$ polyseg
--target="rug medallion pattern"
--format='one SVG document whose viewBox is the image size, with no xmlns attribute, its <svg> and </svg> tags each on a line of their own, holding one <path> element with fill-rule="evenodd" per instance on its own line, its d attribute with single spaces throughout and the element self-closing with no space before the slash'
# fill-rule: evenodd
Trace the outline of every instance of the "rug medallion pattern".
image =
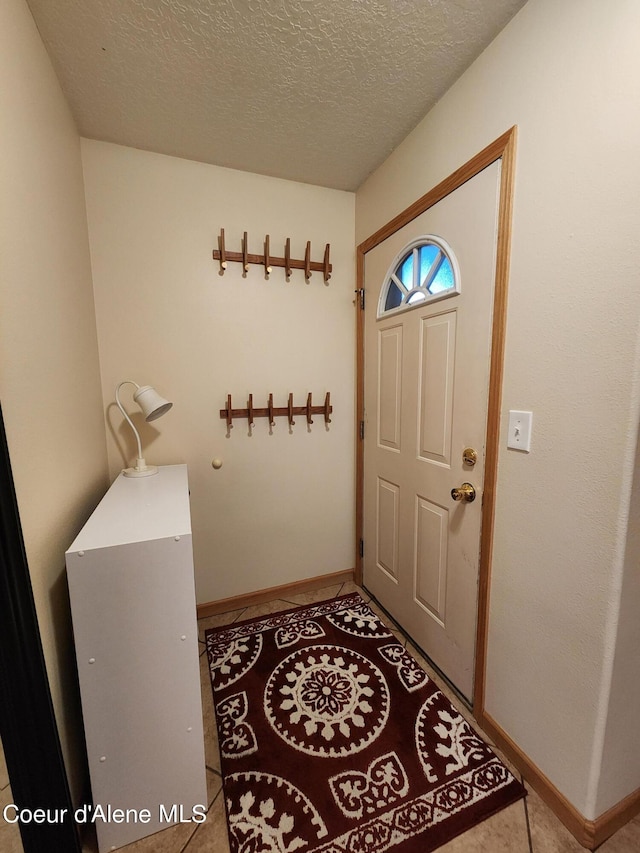
<svg viewBox="0 0 640 853">
<path fill-rule="evenodd" d="M 206 640 L 220 745 L 226 813 L 232 853 L 427 853 L 524 795 L 523 788 L 357 593 L 207 632 Z"/>
</svg>

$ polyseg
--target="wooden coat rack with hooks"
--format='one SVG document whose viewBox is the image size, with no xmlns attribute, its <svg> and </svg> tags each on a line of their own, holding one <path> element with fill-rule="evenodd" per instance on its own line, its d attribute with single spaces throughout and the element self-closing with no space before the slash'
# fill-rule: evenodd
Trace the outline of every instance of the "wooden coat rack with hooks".
<svg viewBox="0 0 640 853">
<path fill-rule="evenodd" d="M 330 392 L 326 392 L 324 404 L 320 405 L 313 405 L 312 394 L 308 392 L 306 406 L 293 406 L 293 393 L 288 396 L 287 406 L 281 407 L 273 407 L 273 394 L 269 394 L 267 406 L 263 408 L 255 408 L 253 402 L 253 394 L 249 394 L 246 408 L 233 408 L 231 394 L 227 396 L 227 407 L 220 410 L 220 418 L 225 419 L 229 430 L 233 427 L 233 419 L 246 418 L 251 429 L 255 418 L 267 417 L 270 426 L 275 426 L 275 417 L 287 417 L 290 427 L 296 424 L 293 416 L 304 416 L 308 425 L 313 424 L 312 415 L 323 415 L 325 425 L 330 424 L 333 408 L 330 401 Z"/>
<path fill-rule="evenodd" d="M 241 263 L 243 268 L 243 276 L 247 273 L 251 264 L 256 264 L 264 267 L 266 277 L 268 278 L 274 267 L 283 267 L 288 281 L 293 269 L 304 270 L 305 280 L 309 282 L 312 271 L 322 272 L 325 284 L 329 281 L 332 271 L 332 265 L 330 261 L 330 244 L 326 244 L 322 262 L 311 260 L 311 242 L 307 241 L 306 245 L 305 256 L 303 260 L 291 258 L 291 251 L 290 238 L 286 238 L 283 257 L 271 256 L 270 251 L 270 237 L 266 234 L 262 254 L 253 254 L 248 252 L 248 241 L 247 232 L 243 232 L 241 252 L 231 252 L 226 250 L 224 229 L 221 229 L 218 239 L 218 249 L 213 250 L 213 259 L 219 261 L 221 276 L 226 271 L 228 261 Z"/>
</svg>

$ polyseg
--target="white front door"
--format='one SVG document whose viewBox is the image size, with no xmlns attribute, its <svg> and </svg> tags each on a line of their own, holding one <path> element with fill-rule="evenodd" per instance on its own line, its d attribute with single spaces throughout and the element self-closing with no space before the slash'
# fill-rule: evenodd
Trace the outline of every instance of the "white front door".
<svg viewBox="0 0 640 853">
<path fill-rule="evenodd" d="M 500 161 L 496 161 L 374 248 L 365 254 L 364 381 L 365 436 L 364 443 L 364 584 L 467 699 L 472 699 L 478 598 L 478 578 L 495 269 Z M 378 315 L 378 301 L 391 267 L 415 241 L 432 236 L 450 248 L 458 266 L 459 293 L 452 290 L 435 301 L 419 302 Z M 477 497 L 471 502 L 453 500 L 451 490 L 471 483 Z M 477 460 L 473 465 L 462 460 L 465 448 L 475 449 Z"/>
</svg>

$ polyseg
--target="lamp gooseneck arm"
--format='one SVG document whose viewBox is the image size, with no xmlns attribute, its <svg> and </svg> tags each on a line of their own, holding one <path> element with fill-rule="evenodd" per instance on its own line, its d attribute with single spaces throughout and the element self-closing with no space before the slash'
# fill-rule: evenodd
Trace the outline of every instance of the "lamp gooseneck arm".
<svg viewBox="0 0 640 853">
<path fill-rule="evenodd" d="M 141 460 L 144 462 L 142 455 L 141 442 L 139 434 L 131 419 L 124 408 L 119 397 L 119 392 L 121 387 L 126 384 L 133 384 L 138 390 L 140 386 L 131 380 L 126 380 L 119 383 L 116 389 L 115 398 L 116 398 L 116 402 L 124 417 L 129 424 L 134 433 L 137 443 L 137 460 Z"/>
</svg>

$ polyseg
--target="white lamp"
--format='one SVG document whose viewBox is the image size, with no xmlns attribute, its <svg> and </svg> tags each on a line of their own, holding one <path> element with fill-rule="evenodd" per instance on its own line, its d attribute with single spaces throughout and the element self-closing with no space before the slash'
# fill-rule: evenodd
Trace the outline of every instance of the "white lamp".
<svg viewBox="0 0 640 853">
<path fill-rule="evenodd" d="M 135 435 L 137 443 L 137 457 L 135 467 L 124 469 L 123 474 L 127 477 L 143 477 L 153 475 L 158 472 L 157 466 L 148 466 L 143 458 L 140 437 L 136 428 L 120 401 L 119 393 L 122 386 L 128 384 L 134 385 L 137 389 L 133 395 L 134 401 L 138 403 L 148 423 L 155 420 L 163 415 L 171 409 L 173 404 L 160 396 L 151 385 L 141 386 L 130 380 L 125 380 L 116 387 L 115 397 L 116 402 L 124 417 L 131 427 Z"/>
</svg>

